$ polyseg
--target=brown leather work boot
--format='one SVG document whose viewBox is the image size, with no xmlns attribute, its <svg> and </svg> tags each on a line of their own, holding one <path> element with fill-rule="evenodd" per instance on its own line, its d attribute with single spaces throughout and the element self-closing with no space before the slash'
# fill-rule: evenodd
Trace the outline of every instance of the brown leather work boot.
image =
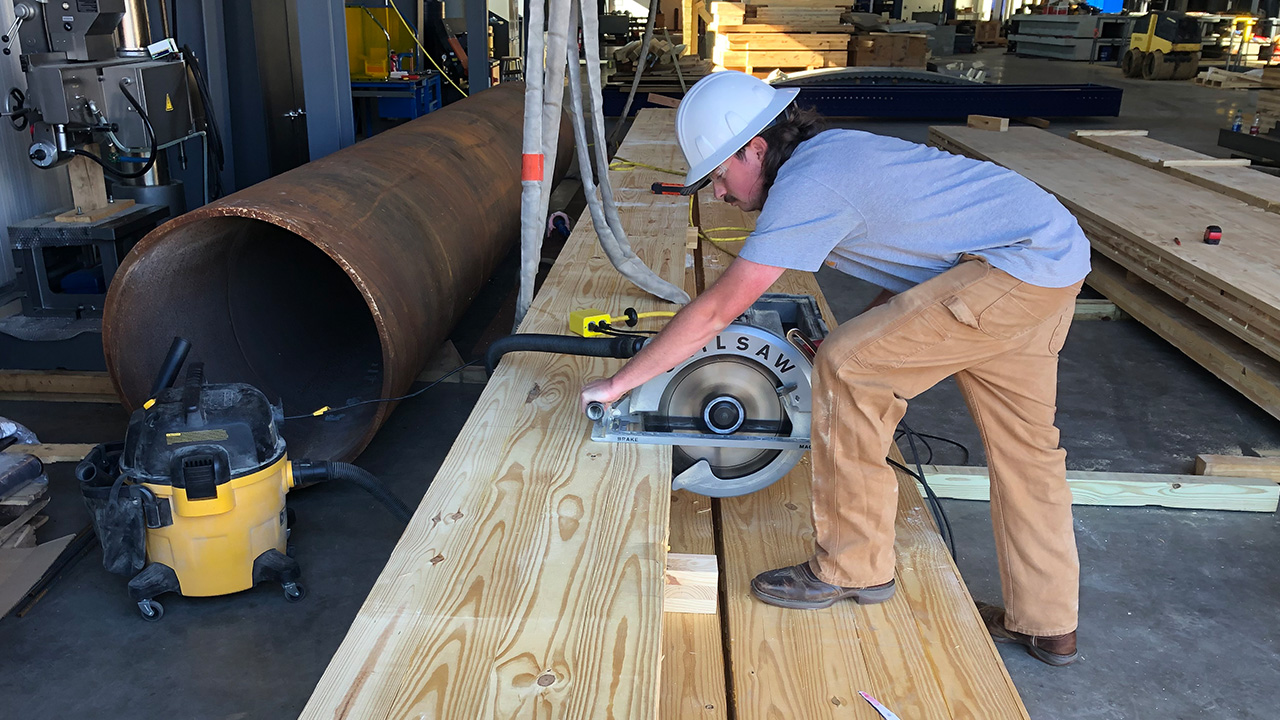
<svg viewBox="0 0 1280 720">
<path fill-rule="evenodd" d="M 1033 636 L 1009 630 L 1005 626 L 1005 610 L 1000 607 L 978 602 L 977 607 L 987 629 L 994 641 L 998 643 L 1019 644 L 1027 648 L 1029 654 L 1047 664 L 1054 666 L 1064 666 L 1073 663 L 1078 657 L 1075 631 L 1055 636 Z"/>
<path fill-rule="evenodd" d="M 859 604 L 872 604 L 888 601 L 895 593 L 895 582 L 891 580 L 885 584 L 864 588 L 845 587 L 829 584 L 817 578 L 807 562 L 798 565 L 767 571 L 756 576 L 751 583 L 752 590 L 756 597 L 768 604 L 791 609 L 819 609 L 829 607 L 840 600 L 852 599 Z"/>
</svg>

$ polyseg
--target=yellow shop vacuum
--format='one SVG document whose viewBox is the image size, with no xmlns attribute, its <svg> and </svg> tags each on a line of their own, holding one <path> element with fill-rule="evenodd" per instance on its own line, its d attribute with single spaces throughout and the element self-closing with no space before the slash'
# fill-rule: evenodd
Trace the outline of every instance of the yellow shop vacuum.
<svg viewBox="0 0 1280 720">
<path fill-rule="evenodd" d="M 165 610 L 154 598 L 169 591 L 188 596 L 217 596 L 246 590 L 261 582 L 279 582 L 288 601 L 297 602 L 305 596 L 299 565 L 288 553 L 288 515 L 285 499 L 290 490 L 328 479 L 349 480 L 366 488 L 406 522 L 411 514 L 407 507 L 366 471 L 346 463 L 289 461 L 279 427 L 283 420 L 282 405 L 272 404 L 264 393 L 247 383 L 210 384 L 204 381 L 202 364 L 190 364 L 181 387 L 171 387 L 191 347 L 187 341 L 176 338 L 147 401 L 130 419 L 124 442 L 99 445 L 77 466 L 77 477 L 103 551 L 103 566 L 111 572 L 132 577 L 127 588 L 145 620 L 160 620 Z"/>
</svg>

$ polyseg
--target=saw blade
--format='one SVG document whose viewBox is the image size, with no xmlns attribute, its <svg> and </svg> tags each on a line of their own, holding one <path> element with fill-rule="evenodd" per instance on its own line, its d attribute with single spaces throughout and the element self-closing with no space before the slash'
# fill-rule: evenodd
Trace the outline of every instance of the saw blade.
<svg viewBox="0 0 1280 720">
<path fill-rule="evenodd" d="M 683 427 L 669 427 L 670 432 L 704 434 L 714 431 L 706 423 L 708 408 L 719 404 L 736 406 L 743 428 L 732 433 L 738 435 L 786 436 L 791 431 L 773 375 L 757 363 L 737 356 L 718 355 L 687 365 L 666 386 L 659 408 L 658 416 L 669 418 L 693 419 L 693 423 L 682 422 Z M 700 460 L 707 460 L 716 475 L 725 478 L 743 477 L 759 470 L 777 458 L 781 451 L 768 449 L 678 446 L 672 450 L 677 474 Z M 772 428 L 763 431 L 750 428 Z"/>
</svg>

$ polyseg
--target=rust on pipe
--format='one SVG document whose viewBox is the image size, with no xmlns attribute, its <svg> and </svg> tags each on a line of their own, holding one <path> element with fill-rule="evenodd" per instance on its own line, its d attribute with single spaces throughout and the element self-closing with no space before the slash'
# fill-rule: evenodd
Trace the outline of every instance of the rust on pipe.
<svg viewBox="0 0 1280 720">
<path fill-rule="evenodd" d="M 113 281 L 104 308 L 103 337 L 107 369 L 125 405 L 132 410 L 144 402 L 172 337 L 179 334 L 194 343 L 189 362 L 203 362 L 210 382 L 248 382 L 283 402 L 287 416 L 404 394 L 519 237 L 523 85 L 506 83 L 176 218 L 151 232 L 130 252 Z M 394 407 L 392 403 L 372 403 L 326 415 L 286 421 L 282 429 L 294 458 L 349 459 L 359 454 Z M 557 178 L 568 164 L 573 139 L 566 120 L 562 126 Z"/>
</svg>

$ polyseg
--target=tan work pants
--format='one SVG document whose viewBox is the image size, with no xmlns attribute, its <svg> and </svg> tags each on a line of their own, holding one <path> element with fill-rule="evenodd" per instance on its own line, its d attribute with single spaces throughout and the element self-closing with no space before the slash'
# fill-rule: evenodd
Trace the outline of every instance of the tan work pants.
<svg viewBox="0 0 1280 720">
<path fill-rule="evenodd" d="M 908 400 L 954 374 L 984 441 L 991 475 L 991 511 L 1009 630 L 1046 637 L 1076 630 L 1079 570 L 1065 460 L 1055 423 L 1058 354 L 1071 324 L 1079 285 L 1055 289 L 1029 285 L 969 255 L 959 265 L 836 328 L 821 346 L 815 364 L 813 423 L 813 512 L 817 549 L 810 566 L 823 581 L 851 588 L 887 583 L 894 575 L 894 534 L 898 481 L 885 459 Z"/>
</svg>

